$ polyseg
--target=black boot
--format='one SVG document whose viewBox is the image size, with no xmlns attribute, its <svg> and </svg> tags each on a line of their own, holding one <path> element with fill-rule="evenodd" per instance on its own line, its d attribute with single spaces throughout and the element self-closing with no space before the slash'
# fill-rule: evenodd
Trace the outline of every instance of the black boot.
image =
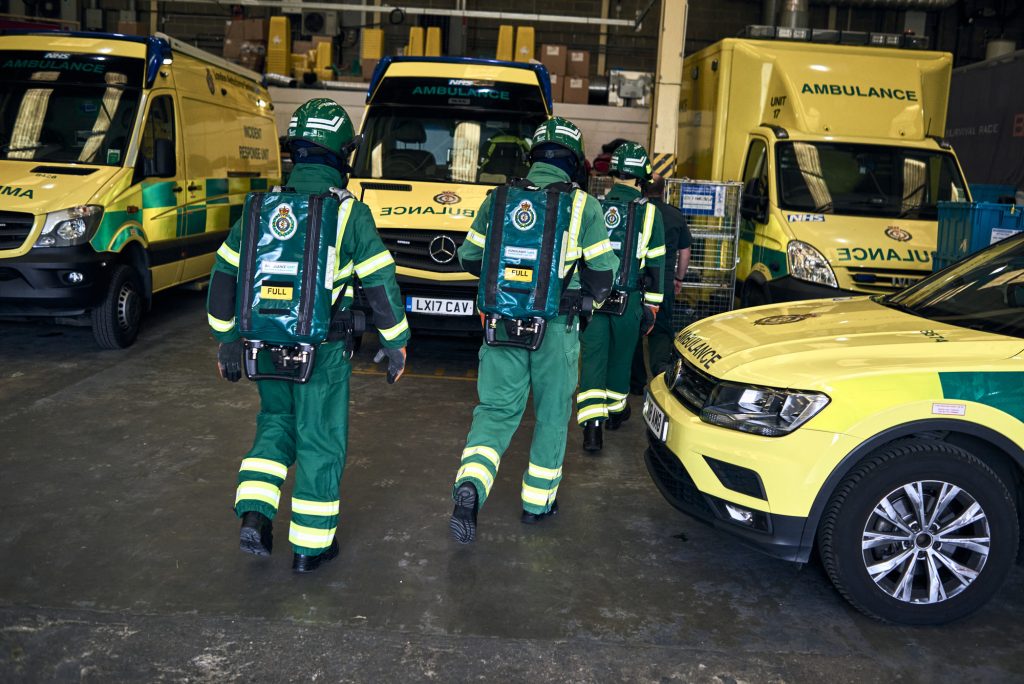
<svg viewBox="0 0 1024 684">
<path fill-rule="evenodd" d="M 465 482 L 456 489 L 454 498 L 455 506 L 449 524 L 451 536 L 456 541 L 462 544 L 468 544 L 474 541 L 477 520 L 478 496 L 475 486 L 469 482 Z"/>
<path fill-rule="evenodd" d="M 558 510 L 557 500 L 552 503 L 551 508 L 547 512 L 539 514 L 532 513 L 524 510 L 521 517 L 521 522 L 524 524 L 536 524 L 542 521 L 546 518 L 555 515 Z"/>
<path fill-rule="evenodd" d="M 337 557 L 339 550 L 336 536 L 329 545 L 321 554 L 313 555 L 294 554 L 292 570 L 296 573 L 310 573 L 314 571 L 323 564 Z"/>
<path fill-rule="evenodd" d="M 625 407 L 621 412 L 610 414 L 607 423 L 607 429 L 612 430 L 618 430 L 624 422 L 625 423 L 631 415 L 631 409 L 628 402 Z"/>
<path fill-rule="evenodd" d="M 602 427 L 600 421 L 595 419 L 583 422 L 583 448 L 585 452 L 596 453 L 601 451 L 603 447 L 603 440 Z"/>
<path fill-rule="evenodd" d="M 240 549 L 244 552 L 260 556 L 267 556 L 271 555 L 273 543 L 272 524 L 269 518 L 257 511 L 250 511 L 243 514 L 240 532 Z"/>
</svg>

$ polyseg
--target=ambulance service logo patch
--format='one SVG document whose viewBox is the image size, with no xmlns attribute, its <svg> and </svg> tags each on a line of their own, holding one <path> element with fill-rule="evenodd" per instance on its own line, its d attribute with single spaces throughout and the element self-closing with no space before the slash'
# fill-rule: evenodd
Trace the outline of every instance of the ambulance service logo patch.
<svg viewBox="0 0 1024 684">
<path fill-rule="evenodd" d="M 443 205 L 450 205 L 459 203 L 461 201 L 461 197 L 454 191 L 446 190 L 434 196 L 433 199 L 436 203 Z"/>
<path fill-rule="evenodd" d="M 514 211 L 512 217 L 513 226 L 522 231 L 529 231 L 535 224 L 537 219 L 537 215 L 533 206 L 529 200 L 523 200 Z"/>
<path fill-rule="evenodd" d="M 295 234 L 298 228 L 298 222 L 294 215 L 293 208 L 288 204 L 280 204 L 275 208 L 270 221 L 270 226 L 272 234 L 278 239 L 283 240 L 288 240 Z"/>
<path fill-rule="evenodd" d="M 614 206 L 612 206 L 605 212 L 604 217 L 607 230 L 610 232 L 618 227 L 621 222 L 621 214 L 618 208 Z"/>
<path fill-rule="evenodd" d="M 885 235 L 891 239 L 902 242 L 908 241 L 912 239 L 912 235 L 904 229 L 895 225 L 888 226 L 885 231 Z"/>
</svg>

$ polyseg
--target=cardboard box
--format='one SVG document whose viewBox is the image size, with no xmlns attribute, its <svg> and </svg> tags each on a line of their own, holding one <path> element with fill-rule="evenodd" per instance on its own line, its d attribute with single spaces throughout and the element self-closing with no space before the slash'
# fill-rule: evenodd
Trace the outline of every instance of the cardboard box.
<svg viewBox="0 0 1024 684">
<path fill-rule="evenodd" d="M 550 78 L 552 98 L 553 102 L 562 102 L 564 95 L 564 82 L 565 78 L 563 75 L 555 74 L 549 74 Z"/>
<path fill-rule="evenodd" d="M 319 44 L 323 43 L 327 43 L 333 47 L 334 36 L 324 35 L 312 35 L 312 42 L 315 50 Z"/>
<path fill-rule="evenodd" d="M 568 54 L 566 75 L 579 78 L 589 78 L 590 72 L 590 55 L 589 51 L 581 50 L 569 50 Z"/>
<path fill-rule="evenodd" d="M 545 44 L 541 46 L 540 56 L 542 64 L 546 67 L 550 74 L 557 74 L 562 75 L 566 73 L 567 57 L 567 49 L 565 45 Z"/>
<path fill-rule="evenodd" d="M 139 36 L 149 36 L 149 26 L 140 22 L 134 21 L 118 21 L 116 33 Z"/>
<path fill-rule="evenodd" d="M 225 39 L 223 46 L 223 55 L 226 59 L 235 60 L 241 58 L 243 41 L 234 39 Z"/>
<path fill-rule="evenodd" d="M 301 54 L 305 55 L 314 49 L 313 42 L 311 41 L 292 41 L 292 54 Z"/>
<path fill-rule="evenodd" d="M 267 41 L 268 25 L 266 19 L 247 19 L 242 22 L 244 25 L 244 39 L 254 41 Z"/>
<path fill-rule="evenodd" d="M 361 61 L 362 78 L 365 82 L 370 80 L 378 64 L 379 60 L 375 59 L 365 59 Z"/>
<path fill-rule="evenodd" d="M 567 77 L 564 84 L 563 102 L 573 104 L 587 104 L 589 93 L 589 78 Z"/>
</svg>

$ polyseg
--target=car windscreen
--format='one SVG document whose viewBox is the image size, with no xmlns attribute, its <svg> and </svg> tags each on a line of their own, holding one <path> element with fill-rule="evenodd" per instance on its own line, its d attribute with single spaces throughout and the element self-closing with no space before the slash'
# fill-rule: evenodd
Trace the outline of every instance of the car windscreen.
<svg viewBox="0 0 1024 684">
<path fill-rule="evenodd" d="M 944 270 L 899 293 L 875 299 L 883 304 L 937 322 L 999 334 L 1024 338 L 1024 235 L 1007 239 Z"/>
<path fill-rule="evenodd" d="M 500 184 L 510 177 L 523 177 L 528 170 L 527 155 L 533 132 L 546 117 L 542 112 L 516 111 L 494 111 L 447 106 L 419 107 L 385 105 L 368 108 L 362 130 L 364 138 L 354 164 L 354 177 L 415 181 Z"/>
<path fill-rule="evenodd" d="M 892 146 L 837 143 L 781 142 L 775 146 L 779 205 L 786 210 L 808 213 L 930 220 L 937 220 L 937 201 L 966 201 L 965 183 L 952 155 L 942 152 Z"/>
<path fill-rule="evenodd" d="M 5 51 L 0 55 L 0 159 L 118 166 L 124 163 L 140 97 L 144 65 L 143 59 L 72 53 Z"/>
</svg>

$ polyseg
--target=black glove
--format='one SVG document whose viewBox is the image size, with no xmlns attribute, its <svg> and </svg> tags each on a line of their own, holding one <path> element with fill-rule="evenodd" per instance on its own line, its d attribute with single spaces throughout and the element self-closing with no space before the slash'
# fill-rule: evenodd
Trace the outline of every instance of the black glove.
<svg viewBox="0 0 1024 684">
<path fill-rule="evenodd" d="M 231 382 L 236 382 L 241 379 L 242 369 L 242 363 L 243 343 L 241 339 L 236 341 L 220 344 L 217 352 L 218 367 L 221 377 Z"/>
<path fill-rule="evenodd" d="M 374 363 L 379 363 L 387 358 L 387 382 L 392 385 L 399 379 L 404 371 L 406 358 L 405 347 L 400 348 L 381 348 L 374 357 Z"/>
<path fill-rule="evenodd" d="M 652 330 L 655 323 L 656 313 L 650 306 L 644 305 L 642 307 L 642 314 L 640 326 L 641 334 L 645 336 L 649 335 Z"/>
</svg>

